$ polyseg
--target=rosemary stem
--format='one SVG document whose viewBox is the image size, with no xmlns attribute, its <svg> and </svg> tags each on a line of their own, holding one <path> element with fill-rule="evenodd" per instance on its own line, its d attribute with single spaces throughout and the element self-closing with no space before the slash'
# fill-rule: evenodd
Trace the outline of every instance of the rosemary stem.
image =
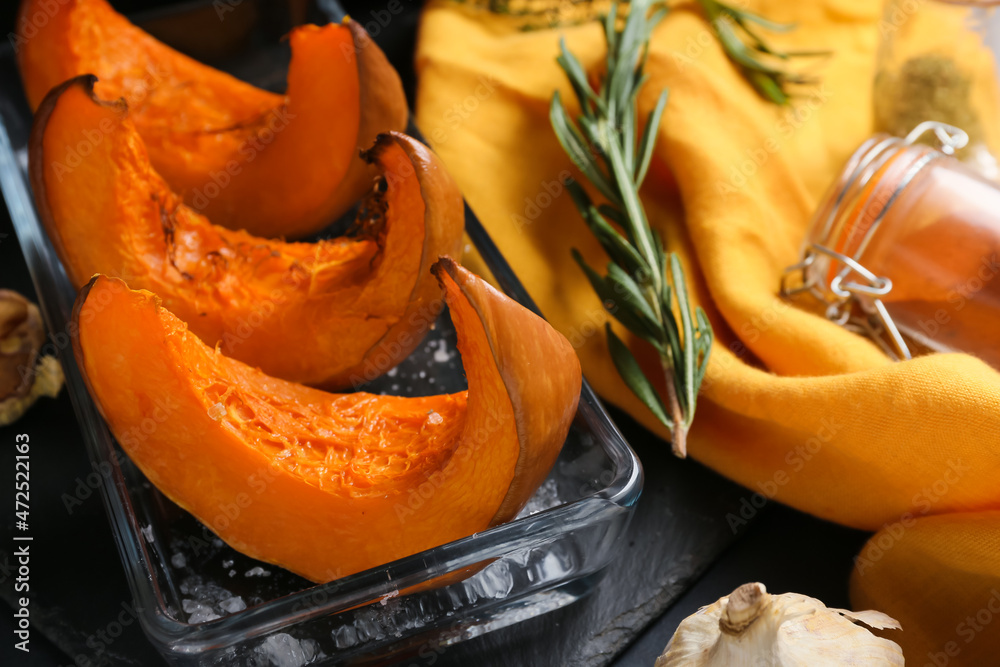
<svg viewBox="0 0 1000 667">
<path fill-rule="evenodd" d="M 675 380 L 676 375 L 673 368 L 673 364 L 667 354 L 661 353 L 661 366 L 665 380 L 667 395 L 667 407 L 673 421 L 672 442 L 672 452 L 680 458 L 686 458 L 686 438 L 688 426 L 684 412 L 680 402 Z"/>
<path fill-rule="evenodd" d="M 674 454 L 683 459 L 686 455 L 686 437 L 689 419 L 685 412 L 680 400 L 680 394 L 676 385 L 677 379 L 677 361 L 674 357 L 672 348 L 668 340 L 662 340 L 659 353 L 661 368 L 665 381 L 667 396 L 667 403 L 666 407 L 673 422 L 672 437 L 672 449 Z M 644 291 L 647 299 L 653 307 L 659 321 L 663 321 L 664 315 L 660 299 L 650 294 L 648 289 Z"/>
<path fill-rule="evenodd" d="M 620 187 L 621 199 L 631 226 L 634 238 L 640 252 L 647 265 L 654 290 L 658 295 L 662 290 L 662 281 L 666 277 L 660 275 L 656 252 L 653 247 L 649 232 L 649 224 L 638 198 L 637 187 Z M 626 165 L 617 142 L 611 141 L 609 148 L 608 155 L 615 181 L 620 184 L 625 183 L 632 183 L 632 172 Z"/>
</svg>

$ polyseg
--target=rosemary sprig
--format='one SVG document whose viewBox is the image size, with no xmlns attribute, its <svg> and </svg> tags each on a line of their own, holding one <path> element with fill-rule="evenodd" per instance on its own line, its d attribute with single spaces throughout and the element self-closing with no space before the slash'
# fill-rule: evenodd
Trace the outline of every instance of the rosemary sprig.
<svg viewBox="0 0 1000 667">
<path fill-rule="evenodd" d="M 760 34 L 760 29 L 783 34 L 794 29 L 796 25 L 776 22 L 719 0 L 697 0 L 728 57 L 741 71 L 744 76 L 763 97 L 779 105 L 787 104 L 791 99 L 788 86 L 810 83 L 811 79 L 785 69 L 784 63 L 795 57 L 828 55 L 829 51 L 781 51 L 770 47 Z M 503 0 L 459 0 L 495 13 L 521 18 L 534 19 L 521 25 L 521 30 L 534 30 L 582 23 L 589 20 L 610 3 L 605 0 Z"/>
<path fill-rule="evenodd" d="M 650 163 L 660 122 L 668 97 L 664 89 L 648 118 L 642 134 L 638 136 L 637 95 L 645 79 L 644 71 L 650 32 L 667 11 L 662 8 L 649 15 L 649 0 L 633 0 L 622 29 L 618 29 L 618 2 L 613 4 L 603 23 L 608 47 L 607 70 L 594 90 L 579 60 L 562 45 L 558 61 L 569 79 L 583 113 L 573 122 L 556 90 L 550 108 L 550 121 L 565 152 L 607 201 L 596 206 L 581 185 L 572 181 L 567 187 L 585 221 L 611 259 L 604 277 L 587 264 L 575 248 L 573 254 L 608 311 L 626 328 L 652 345 L 658 354 L 666 385 L 666 401 L 660 396 L 628 348 L 607 325 L 608 348 L 616 368 L 628 387 L 672 432 L 674 454 L 686 456 L 686 435 L 694 417 L 697 394 L 705 372 L 713 338 L 711 328 L 702 308 L 691 309 L 682 266 L 674 253 L 666 253 L 660 235 L 650 227 L 638 193 Z"/>
<path fill-rule="evenodd" d="M 749 82 L 762 96 L 779 105 L 787 104 L 791 98 L 788 89 L 788 84 L 803 84 L 811 82 L 809 78 L 789 71 L 774 61 L 786 61 L 794 57 L 827 55 L 829 51 L 781 51 L 770 48 L 757 31 L 758 27 L 773 32 L 784 33 L 795 29 L 795 24 L 776 23 L 752 12 L 734 7 L 717 0 L 698 0 L 705 14 L 728 57 L 739 67 Z"/>
</svg>

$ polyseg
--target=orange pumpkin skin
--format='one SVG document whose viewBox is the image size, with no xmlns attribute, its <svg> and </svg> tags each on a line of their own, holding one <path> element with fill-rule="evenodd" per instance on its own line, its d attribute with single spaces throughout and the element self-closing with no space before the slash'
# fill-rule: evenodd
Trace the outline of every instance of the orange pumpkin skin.
<svg viewBox="0 0 1000 667">
<path fill-rule="evenodd" d="M 428 269 L 438 255 L 459 252 L 464 218 L 461 194 L 435 156 L 419 142 L 399 133 L 383 135 L 364 156 L 382 175 L 377 190 L 369 196 L 356 235 L 308 244 L 268 240 L 216 226 L 181 202 L 152 168 L 123 102 L 106 103 L 93 96 L 93 77 L 79 77 L 53 90 L 36 114 L 29 150 L 29 171 L 41 219 L 74 285 L 80 288 L 97 272 L 122 277 L 132 286 L 153 291 L 207 343 L 274 376 L 312 385 L 339 388 L 358 384 L 391 368 L 414 349 L 441 309 L 441 290 Z"/>
<path fill-rule="evenodd" d="M 68 0 L 17 52 L 28 101 L 36 109 L 50 89 L 77 75 L 94 74 L 101 80 L 96 91 L 106 99 L 124 98 L 133 111 L 132 118 L 147 147 L 153 166 L 191 206 L 227 228 L 247 230 L 258 236 L 298 238 L 318 231 L 348 210 L 371 185 L 372 171 L 357 155 L 381 132 L 406 128 L 407 108 L 399 76 L 357 22 L 295 28 L 289 36 L 292 52 L 286 95 L 277 95 L 254 87 L 172 50 L 126 20 L 102 0 Z M 26 18 L 43 11 L 44 0 L 24 0 L 21 11 Z"/>
<path fill-rule="evenodd" d="M 574 415 L 581 385 L 580 367 L 570 343 L 546 323 L 448 259 L 436 268 L 458 333 L 458 344 L 470 385 L 466 393 L 415 398 L 355 394 L 335 395 L 270 377 L 204 345 L 148 291 L 132 291 L 120 280 L 97 276 L 80 292 L 75 311 L 77 359 L 91 394 L 119 442 L 152 483 L 241 552 L 288 569 L 314 581 L 327 581 L 372 567 L 451 541 L 513 518 L 554 463 Z"/>
</svg>

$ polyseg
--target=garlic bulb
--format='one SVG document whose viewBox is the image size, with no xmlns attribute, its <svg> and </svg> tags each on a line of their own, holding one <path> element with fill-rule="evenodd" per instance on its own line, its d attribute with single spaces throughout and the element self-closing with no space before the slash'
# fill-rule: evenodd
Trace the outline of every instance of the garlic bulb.
<svg viewBox="0 0 1000 667">
<path fill-rule="evenodd" d="M 37 358 L 45 338 L 43 323 L 37 307 L 18 293 L 8 290 L 0 290 L 0 427 L 13 423 L 42 395 L 56 397 L 63 383 L 62 370 L 55 358 L 50 356 Z"/>
<path fill-rule="evenodd" d="M 878 637 L 854 622 L 859 622 L 876 629 L 901 629 L 897 621 L 877 611 L 854 612 L 828 608 L 820 600 L 793 593 L 770 595 L 761 583 L 749 583 L 683 620 L 663 653 L 655 663 L 655 667 L 826 667 L 904 665 L 901 648 L 892 641 Z"/>
</svg>

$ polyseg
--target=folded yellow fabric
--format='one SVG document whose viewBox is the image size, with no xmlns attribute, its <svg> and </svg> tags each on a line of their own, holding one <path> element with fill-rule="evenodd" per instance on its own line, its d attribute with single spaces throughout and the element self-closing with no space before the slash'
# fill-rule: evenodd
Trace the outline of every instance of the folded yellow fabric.
<svg viewBox="0 0 1000 667">
<path fill-rule="evenodd" d="M 872 133 L 871 89 L 882 7 L 868 0 L 760 1 L 745 4 L 773 19 L 798 23 L 799 29 L 774 41 L 787 49 L 832 49 L 836 55 L 813 65 L 819 83 L 804 87 L 793 107 L 777 107 L 760 99 L 726 58 L 695 5 L 677 5 L 653 35 L 648 68 L 649 80 L 640 99 L 644 117 L 664 86 L 671 96 L 659 133 L 655 158 L 642 194 L 651 221 L 683 259 L 696 300 L 707 310 L 717 336 L 689 443 L 690 455 L 764 496 L 847 525 L 876 530 L 903 517 L 1000 509 L 1000 373 L 966 355 L 934 355 L 903 363 L 891 363 L 874 344 L 777 297 L 782 270 L 796 260 L 815 203 L 853 149 Z M 517 21 L 448 2 L 431 2 L 424 11 L 418 47 L 418 123 L 457 179 L 466 196 L 547 317 L 576 345 L 586 374 L 599 393 L 663 436 L 667 433 L 622 384 L 607 354 L 602 324 L 609 319 L 569 253 L 576 246 L 593 266 L 608 260 L 585 226 L 559 181 L 575 171 L 557 143 L 548 121 L 549 100 L 557 87 L 567 101 L 573 93 L 555 61 L 560 36 L 589 70 L 600 67 L 606 53 L 598 24 L 521 31 Z M 921 558 L 917 546 L 909 567 L 926 567 L 923 576 L 963 578 L 959 551 L 933 559 Z M 926 606 L 921 589 L 904 587 L 882 611 L 900 615 L 899 605 Z M 854 587 L 859 596 L 879 576 L 877 563 Z M 641 344 L 632 345 L 639 359 L 654 360 Z M 933 642 L 934 622 L 917 629 Z M 963 527 L 973 543 L 980 523 Z M 927 493 L 950 479 L 946 493 Z M 907 539 L 899 540 L 898 555 L 907 553 Z M 991 640 L 1000 656 L 1000 631 Z"/>
<path fill-rule="evenodd" d="M 903 634 L 890 637 L 903 645 L 907 665 L 940 667 L 969 666 L 984 667 L 1000 664 L 1000 511 L 932 516 L 915 519 L 905 517 L 879 531 L 859 554 L 851 582 L 852 603 L 858 607 L 890 610 L 903 627 Z"/>
</svg>

